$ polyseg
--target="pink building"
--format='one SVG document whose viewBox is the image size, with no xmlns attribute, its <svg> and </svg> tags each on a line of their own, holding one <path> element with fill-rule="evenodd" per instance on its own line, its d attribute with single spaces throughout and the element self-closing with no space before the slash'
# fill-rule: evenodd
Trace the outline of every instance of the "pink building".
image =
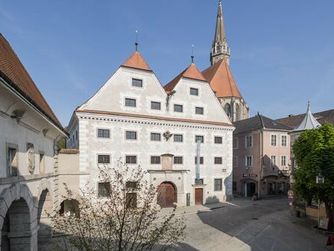
<svg viewBox="0 0 334 251">
<path fill-rule="evenodd" d="M 235 127 L 233 143 L 233 191 L 235 195 L 250 196 L 257 194 L 261 197 L 262 196 L 278 194 L 285 194 L 289 188 L 290 162 L 290 141 L 289 132 L 291 128 L 285 125 L 278 123 L 273 120 L 259 114 L 251 118 L 235 122 Z"/>
</svg>

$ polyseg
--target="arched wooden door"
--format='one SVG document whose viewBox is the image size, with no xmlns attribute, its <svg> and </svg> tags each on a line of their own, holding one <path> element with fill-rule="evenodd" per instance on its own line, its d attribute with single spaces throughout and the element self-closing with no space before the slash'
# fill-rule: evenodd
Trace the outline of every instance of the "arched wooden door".
<svg viewBox="0 0 334 251">
<path fill-rule="evenodd" d="M 176 204 L 177 200 L 177 194 L 176 187 L 170 182 L 164 182 L 160 184 L 158 188 L 158 194 L 157 201 L 158 203 L 162 208 L 173 207 L 175 201 Z"/>
</svg>

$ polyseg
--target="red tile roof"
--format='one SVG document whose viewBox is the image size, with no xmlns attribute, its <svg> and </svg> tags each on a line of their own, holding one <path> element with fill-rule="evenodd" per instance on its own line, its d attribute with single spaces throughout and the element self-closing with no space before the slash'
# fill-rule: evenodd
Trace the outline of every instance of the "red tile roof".
<svg viewBox="0 0 334 251">
<path fill-rule="evenodd" d="M 217 97 L 235 97 L 242 98 L 241 94 L 239 90 L 236 82 L 233 77 L 232 73 L 226 60 L 222 59 L 207 69 L 202 72 L 207 81 L 209 82 L 212 88 L 215 92 Z"/>
<path fill-rule="evenodd" d="M 144 58 L 142 56 L 138 51 L 135 51 L 122 65 L 122 66 L 127 67 L 144 70 L 148 71 L 152 71 L 150 67 L 146 62 Z"/>
<path fill-rule="evenodd" d="M 16 91 L 21 95 L 25 97 L 25 99 L 35 107 L 42 113 L 47 117 L 57 126 L 63 131 L 63 127 L 37 87 L 10 45 L 0 32 L 0 76 Z"/>
<path fill-rule="evenodd" d="M 173 90 L 177 84 L 181 79 L 181 78 L 185 78 L 197 80 L 206 82 L 206 80 L 200 71 L 196 66 L 196 65 L 192 63 L 190 66 L 183 71 L 171 81 L 167 84 L 164 87 L 165 91 L 167 91 L 168 92 Z"/>
</svg>

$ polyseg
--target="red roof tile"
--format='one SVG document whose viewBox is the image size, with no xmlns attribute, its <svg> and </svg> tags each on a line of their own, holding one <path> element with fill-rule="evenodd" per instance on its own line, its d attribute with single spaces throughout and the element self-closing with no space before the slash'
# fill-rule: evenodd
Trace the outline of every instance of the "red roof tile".
<svg viewBox="0 0 334 251">
<path fill-rule="evenodd" d="M 217 97 L 235 97 L 242 98 L 241 94 L 239 90 L 236 82 L 233 77 L 232 73 L 227 62 L 223 59 L 222 59 L 207 69 L 202 72 L 207 81 L 209 82 L 212 88 L 215 92 Z"/>
<path fill-rule="evenodd" d="M 136 51 L 121 65 L 123 66 L 138 69 L 149 71 L 152 71 L 148 64 L 147 64 L 145 60 L 142 56 L 138 51 Z"/>
<path fill-rule="evenodd" d="M 0 76 L 4 78 L 9 85 L 22 95 L 34 106 L 41 112 L 46 116 L 58 127 L 63 130 L 63 128 L 61 124 L 54 113 L 33 81 L 21 62 L 8 42 L 0 32 Z"/>
<path fill-rule="evenodd" d="M 197 80 L 206 82 L 206 80 L 200 71 L 196 66 L 196 65 L 192 63 L 192 64 L 177 76 L 174 79 L 164 86 L 164 88 L 167 92 L 173 90 L 181 78 L 185 78 Z"/>
</svg>

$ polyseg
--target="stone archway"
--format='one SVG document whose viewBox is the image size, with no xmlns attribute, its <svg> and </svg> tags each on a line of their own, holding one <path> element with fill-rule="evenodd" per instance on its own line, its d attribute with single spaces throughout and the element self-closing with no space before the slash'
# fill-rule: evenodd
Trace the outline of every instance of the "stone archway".
<svg viewBox="0 0 334 251">
<path fill-rule="evenodd" d="M 50 214 L 52 214 L 53 210 L 53 203 L 51 195 L 48 189 L 44 189 L 46 190 L 43 190 L 39 198 L 38 205 L 38 211 L 37 220 L 39 225 L 38 234 L 38 244 L 39 250 L 43 250 L 43 247 L 47 245 L 51 239 L 52 235 L 52 230 Z"/>
<path fill-rule="evenodd" d="M 173 204 L 177 202 L 177 189 L 175 185 L 171 182 L 164 182 L 160 184 L 158 188 L 158 192 L 157 203 L 163 208 L 172 207 L 175 205 Z"/>
<path fill-rule="evenodd" d="M 0 196 L 0 205 L 1 219 L 0 223 L 1 235 L 0 234 L 1 242 L 1 250 L 23 251 L 28 250 L 37 250 L 37 238 L 36 231 L 37 229 L 36 214 L 32 197 L 28 187 L 24 185 L 17 184 L 4 190 Z"/>
</svg>

